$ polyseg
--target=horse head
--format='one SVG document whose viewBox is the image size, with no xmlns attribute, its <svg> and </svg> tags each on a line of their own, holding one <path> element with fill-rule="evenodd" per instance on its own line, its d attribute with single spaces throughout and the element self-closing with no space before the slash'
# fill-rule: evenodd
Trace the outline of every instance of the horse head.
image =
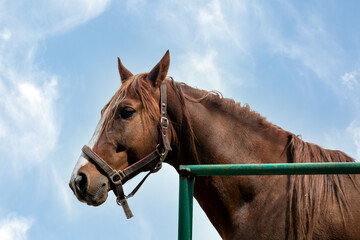
<svg viewBox="0 0 360 240">
<path fill-rule="evenodd" d="M 168 124 L 166 116 L 161 116 L 163 112 L 160 105 L 161 97 L 160 86 L 165 81 L 169 67 L 170 61 L 169 51 L 168 50 L 158 64 L 148 73 L 133 75 L 129 70 L 124 67 L 118 57 L 118 67 L 121 80 L 121 87 L 104 107 L 101 112 L 101 118 L 92 137 L 87 146 L 91 154 L 104 162 L 105 167 L 117 173 L 117 177 L 121 173 L 121 181 L 119 184 L 122 190 L 122 184 L 142 171 L 147 171 L 157 169 L 159 163 L 165 156 L 164 152 L 168 150 L 169 146 L 168 141 L 164 144 L 159 143 L 159 133 L 165 134 L 161 129 L 161 124 L 165 124 L 162 120 L 166 118 L 166 130 Z M 93 158 L 83 152 L 80 156 L 72 174 L 71 179 L 69 184 L 79 201 L 85 202 L 89 205 L 98 206 L 107 200 L 108 193 L 111 189 L 115 191 L 113 182 L 117 183 L 118 179 L 113 180 L 112 177 L 107 176 L 102 167 L 94 163 Z M 140 160 L 149 158 L 149 153 L 155 158 L 159 157 L 159 161 L 148 161 L 142 164 L 141 167 L 132 168 L 127 174 L 123 174 L 123 169 L 128 169 Z M 159 151 L 159 145 L 168 145 L 168 147 L 165 146 Z M 171 136 L 171 131 L 167 134 Z"/>
</svg>

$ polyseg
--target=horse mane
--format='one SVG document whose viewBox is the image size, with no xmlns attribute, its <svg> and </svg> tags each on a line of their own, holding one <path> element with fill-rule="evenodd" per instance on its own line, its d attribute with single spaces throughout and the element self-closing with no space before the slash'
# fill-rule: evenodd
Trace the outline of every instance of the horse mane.
<svg viewBox="0 0 360 240">
<path fill-rule="evenodd" d="M 181 147 L 179 143 L 178 139 L 185 138 L 187 139 L 188 146 L 185 147 L 187 153 L 191 155 L 195 160 L 195 162 L 199 163 L 199 159 L 196 146 L 197 140 L 193 130 L 191 122 L 190 115 L 187 109 L 186 103 L 186 99 L 193 102 L 199 102 L 203 101 L 207 97 L 208 97 L 210 93 L 206 91 L 200 90 L 202 93 L 197 99 L 185 93 L 183 89 L 184 86 L 189 87 L 185 83 L 181 83 L 175 82 L 173 78 L 169 77 L 167 81 L 170 86 L 174 91 L 180 103 L 181 111 L 183 115 L 183 119 L 181 124 L 175 124 L 172 122 L 175 128 L 182 126 L 182 129 L 176 129 L 172 135 L 179 134 L 175 136 L 176 141 L 174 141 L 175 145 L 174 147 L 177 149 L 178 155 L 178 159 L 181 159 L 180 153 L 181 151 Z"/>
<path fill-rule="evenodd" d="M 254 110 L 251 109 L 249 104 L 247 103 L 236 102 L 235 100 L 228 98 L 224 98 L 222 94 L 218 91 L 208 91 L 195 88 L 191 87 L 184 83 L 177 83 L 184 93 L 184 98 L 192 102 L 205 104 L 207 108 L 211 109 L 215 109 L 225 115 L 228 115 L 240 121 L 245 125 L 253 129 L 258 129 L 260 128 L 263 132 L 267 132 L 272 135 L 283 132 L 284 130 L 278 126 L 270 122 L 263 116 Z M 245 141 L 247 139 L 242 139 Z"/>
<path fill-rule="evenodd" d="M 331 203 L 336 203 L 341 213 L 343 224 L 346 225 L 345 220 L 345 214 L 351 214 L 348 203 L 346 193 L 344 192 L 343 183 L 344 178 L 350 178 L 355 187 L 359 190 L 358 186 L 353 175 L 290 175 L 288 185 L 287 235 L 295 239 L 313 239 L 314 230 L 319 223 L 320 216 L 325 214 Z M 295 135 L 291 135 L 285 149 L 288 156 L 288 162 L 293 163 L 332 162 L 354 162 L 354 159 L 340 151 L 324 149 L 315 144 L 305 142 Z"/>
</svg>

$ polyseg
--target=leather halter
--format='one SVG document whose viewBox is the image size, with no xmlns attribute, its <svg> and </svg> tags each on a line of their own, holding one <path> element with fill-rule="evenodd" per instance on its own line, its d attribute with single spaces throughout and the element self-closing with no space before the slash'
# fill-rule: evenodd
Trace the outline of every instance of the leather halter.
<svg viewBox="0 0 360 240">
<path fill-rule="evenodd" d="M 169 142 L 167 134 L 167 130 L 169 123 L 167 116 L 166 91 L 166 86 L 164 82 L 160 85 L 160 110 L 161 114 L 160 121 L 160 136 L 159 143 L 156 147 L 154 151 L 147 156 L 128 167 L 122 170 L 117 171 L 111 167 L 111 166 L 89 147 L 86 144 L 82 149 L 83 153 L 88 156 L 91 161 L 97 166 L 101 168 L 107 175 L 109 179 L 114 186 L 113 190 L 117 198 L 117 203 L 122 206 L 126 216 L 128 219 L 134 216 L 127 202 L 127 199 L 133 196 L 141 186 L 149 175 L 152 173 L 159 171 L 168 153 L 168 152 L 172 150 Z M 134 172 L 143 168 L 150 163 L 154 162 L 154 161 L 158 159 L 156 166 L 152 169 L 149 172 L 135 188 L 130 194 L 126 196 L 123 189 L 122 182 L 123 179 L 130 176 Z"/>
</svg>

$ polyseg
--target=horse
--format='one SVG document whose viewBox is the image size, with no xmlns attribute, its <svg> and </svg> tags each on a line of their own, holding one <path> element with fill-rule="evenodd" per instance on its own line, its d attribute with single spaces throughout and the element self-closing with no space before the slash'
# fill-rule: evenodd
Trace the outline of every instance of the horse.
<svg viewBox="0 0 360 240">
<path fill-rule="evenodd" d="M 200 90 L 176 81 L 167 75 L 171 56 L 168 51 L 150 72 L 133 75 L 118 58 L 118 66 L 121 82 L 121 86 L 101 111 L 101 118 L 87 147 L 81 154 L 72 174 L 69 184 L 78 200 L 89 205 L 97 206 L 105 202 L 110 190 L 117 192 L 118 199 L 125 211 L 130 211 L 121 186 L 141 172 L 153 173 L 159 170 L 162 162 L 168 163 L 178 171 L 180 165 L 209 164 L 307 163 L 314 162 L 354 162 L 355 160 L 341 151 L 329 150 L 312 143 L 305 142 L 300 137 L 273 124 L 248 106 L 223 97 L 219 92 Z M 359 179 L 358 175 L 283 175 L 281 176 L 260 176 L 198 177 L 194 187 L 194 196 L 221 237 L 226 239 L 360 239 L 360 207 L 359 202 L 360 196 Z M 132 217 L 131 212 L 127 212 L 127 216 Z"/>
</svg>

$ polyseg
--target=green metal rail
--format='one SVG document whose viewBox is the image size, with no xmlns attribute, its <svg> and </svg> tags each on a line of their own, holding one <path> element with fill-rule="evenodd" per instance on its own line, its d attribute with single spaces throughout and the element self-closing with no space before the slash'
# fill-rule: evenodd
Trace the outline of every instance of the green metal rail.
<svg viewBox="0 0 360 240">
<path fill-rule="evenodd" d="M 193 197 L 195 178 L 197 176 L 223 176 L 246 175 L 303 175 L 326 174 L 360 174 L 360 162 L 354 162 L 346 163 L 340 162 L 342 163 L 294 163 L 272 164 L 236 164 L 214 165 L 184 165 L 180 166 L 179 200 L 179 214 L 178 237 L 179 240 L 188 240 L 192 239 L 192 226 L 193 204 Z"/>
</svg>

